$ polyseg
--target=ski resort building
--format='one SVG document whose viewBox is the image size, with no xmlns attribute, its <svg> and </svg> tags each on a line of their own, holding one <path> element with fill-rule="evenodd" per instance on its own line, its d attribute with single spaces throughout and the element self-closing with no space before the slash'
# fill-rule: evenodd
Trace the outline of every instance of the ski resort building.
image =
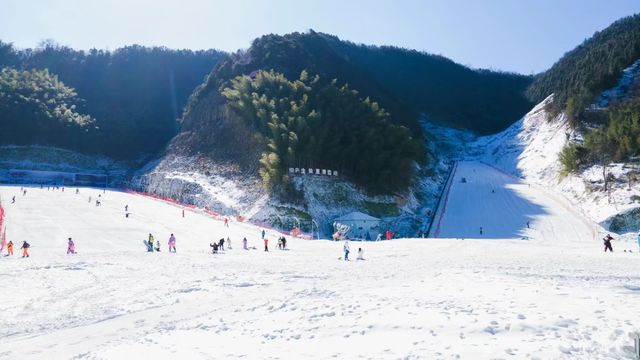
<svg viewBox="0 0 640 360">
<path fill-rule="evenodd" d="M 376 238 L 381 231 L 380 228 L 380 219 L 361 212 L 353 212 L 334 219 L 334 223 L 339 223 L 350 227 L 350 230 L 347 235 L 352 239 L 372 240 Z"/>
</svg>

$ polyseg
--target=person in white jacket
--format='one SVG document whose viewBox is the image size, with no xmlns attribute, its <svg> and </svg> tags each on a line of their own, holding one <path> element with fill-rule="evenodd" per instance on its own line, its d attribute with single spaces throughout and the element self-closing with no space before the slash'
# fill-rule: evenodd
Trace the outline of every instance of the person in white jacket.
<svg viewBox="0 0 640 360">
<path fill-rule="evenodd" d="M 363 252 L 362 248 L 358 248 L 358 251 L 357 260 L 364 260 L 363 253 Z"/>
<path fill-rule="evenodd" d="M 350 249 L 349 245 L 349 241 L 347 240 L 346 239 L 343 247 L 344 253 L 344 260 L 347 261 L 349 260 L 348 256 L 349 256 Z"/>
</svg>

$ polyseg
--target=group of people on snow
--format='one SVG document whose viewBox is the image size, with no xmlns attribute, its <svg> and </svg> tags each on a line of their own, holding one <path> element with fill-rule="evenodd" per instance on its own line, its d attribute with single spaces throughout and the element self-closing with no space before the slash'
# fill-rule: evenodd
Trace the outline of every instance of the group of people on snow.
<svg viewBox="0 0 640 360">
<path fill-rule="evenodd" d="M 29 256 L 28 249 L 30 248 L 30 244 L 26 241 L 23 241 L 23 243 L 20 249 L 22 249 L 22 258 L 28 258 Z M 13 249 L 14 245 L 12 241 L 10 241 L 6 244 L 7 254 L 3 255 L 6 257 L 9 256 L 13 256 Z"/>
<path fill-rule="evenodd" d="M 345 240 L 343 247 L 344 256 L 344 260 L 347 261 L 349 261 L 350 248 L 349 240 Z M 363 249 L 358 247 L 357 260 L 364 260 L 363 253 Z"/>
</svg>

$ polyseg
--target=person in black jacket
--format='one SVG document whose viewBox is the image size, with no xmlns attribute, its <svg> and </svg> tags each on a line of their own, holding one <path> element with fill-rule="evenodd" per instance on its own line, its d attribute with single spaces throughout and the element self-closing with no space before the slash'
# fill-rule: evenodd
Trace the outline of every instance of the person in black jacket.
<svg viewBox="0 0 640 360">
<path fill-rule="evenodd" d="M 610 234 L 606 234 L 608 235 L 604 238 L 603 238 L 605 249 L 604 247 L 604 252 L 607 252 L 608 249 L 611 252 L 613 252 L 611 241 L 613 240 L 613 238 Z"/>
</svg>

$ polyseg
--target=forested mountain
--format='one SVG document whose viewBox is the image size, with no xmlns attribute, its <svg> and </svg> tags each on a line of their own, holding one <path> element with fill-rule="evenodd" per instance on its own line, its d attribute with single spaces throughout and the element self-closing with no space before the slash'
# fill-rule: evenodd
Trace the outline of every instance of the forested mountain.
<svg viewBox="0 0 640 360">
<path fill-rule="evenodd" d="M 346 177 L 370 191 L 392 193 L 406 189 L 415 174 L 415 164 L 424 160 L 424 153 L 416 150 L 423 136 L 418 120 L 421 113 L 454 127 L 461 127 L 484 133 L 500 130 L 519 118 L 531 107 L 523 92 L 532 79 L 521 75 L 473 70 L 441 57 L 403 49 L 370 47 L 344 42 L 333 36 L 312 32 L 283 35 L 266 35 L 254 40 L 250 48 L 236 53 L 220 63 L 189 100 L 182 119 L 182 135 L 177 138 L 176 147 L 206 152 L 223 160 L 234 160 L 228 149 L 237 147 L 230 139 L 239 139 L 238 132 L 259 134 L 251 149 L 259 151 L 252 160 L 258 162 L 265 185 L 270 188 L 287 183 L 287 176 L 281 172 L 289 165 L 320 166 L 339 169 Z M 279 87 L 266 86 L 265 82 L 272 83 L 277 80 Z M 299 117 L 306 124 L 301 130 Z M 307 77 L 314 81 L 302 80 L 301 74 Z M 289 137 L 285 142 L 273 140 Z M 292 147 L 286 145 L 294 139 Z"/>
<path fill-rule="evenodd" d="M 179 129 L 177 121 L 190 94 L 225 54 L 214 50 L 202 51 L 178 50 L 156 47 L 129 46 L 112 51 L 98 50 L 80 51 L 48 42 L 36 49 L 16 50 L 9 44 L 0 42 L 0 67 L 10 67 L 18 69 L 48 69 L 49 74 L 57 76 L 65 85 L 71 87 L 78 97 L 84 99 L 79 110 L 93 117 L 92 129 L 72 142 L 56 142 L 56 145 L 92 153 L 100 153 L 120 159 L 131 159 L 160 152 Z M 24 133 L 36 133 L 41 130 L 28 127 L 26 123 L 21 129 Z M 16 139 L 3 136 L 0 141 L 4 143 L 14 143 Z M 44 144 L 52 144 L 47 140 Z"/>
<path fill-rule="evenodd" d="M 582 166 L 587 166 L 597 163 L 607 163 L 611 161 L 627 161 L 640 155 L 640 80 L 637 75 L 627 74 L 629 83 L 625 87 L 625 96 L 599 105 L 596 104 L 604 91 L 613 87 L 621 80 L 624 71 L 640 59 L 640 14 L 618 20 L 604 30 L 596 33 L 574 49 L 568 52 L 547 71 L 537 76 L 527 91 L 531 100 L 536 102 L 554 93 L 551 110 L 555 112 L 564 111 L 571 125 L 582 133 L 584 141 L 574 142 L 565 147 L 559 158 L 566 172 L 579 171 Z"/>
<path fill-rule="evenodd" d="M 604 30 L 595 34 L 574 49 L 568 52 L 547 71 L 537 76 L 527 91 L 528 97 L 536 103 L 554 93 L 554 106 L 557 111 L 566 109 L 571 121 L 575 124 L 579 123 L 587 107 L 595 101 L 602 91 L 615 85 L 622 75 L 622 71 L 640 58 L 640 15 L 635 15 L 618 20 Z"/>
<path fill-rule="evenodd" d="M 380 47 L 354 44 L 326 34 L 321 35 L 331 47 L 360 68 L 365 70 L 376 80 L 414 111 L 427 114 L 430 118 L 450 126 L 469 129 L 482 134 L 494 133 L 505 129 L 529 110 L 533 104 L 524 96 L 525 92 L 533 77 L 512 73 L 470 69 L 441 56 L 389 46 Z"/>
<path fill-rule="evenodd" d="M 400 48 L 359 45 L 325 34 L 311 31 L 307 33 L 294 33 L 282 36 L 268 35 L 256 39 L 248 50 L 236 53 L 233 58 L 221 64 L 212 79 L 206 83 L 201 92 L 206 92 L 224 81 L 239 75 L 259 70 L 275 70 L 282 73 L 289 79 L 294 79 L 304 70 L 327 79 L 337 79 L 339 84 L 347 84 L 364 96 L 374 99 L 389 111 L 394 122 L 406 126 L 418 135 L 419 127 L 417 121 L 419 113 L 424 113 L 431 118 L 451 126 L 464 128 L 483 133 L 490 133 L 504 129 L 528 111 L 532 104 L 525 98 L 525 91 L 533 78 L 522 75 L 484 70 L 473 70 L 440 56 Z"/>
</svg>

